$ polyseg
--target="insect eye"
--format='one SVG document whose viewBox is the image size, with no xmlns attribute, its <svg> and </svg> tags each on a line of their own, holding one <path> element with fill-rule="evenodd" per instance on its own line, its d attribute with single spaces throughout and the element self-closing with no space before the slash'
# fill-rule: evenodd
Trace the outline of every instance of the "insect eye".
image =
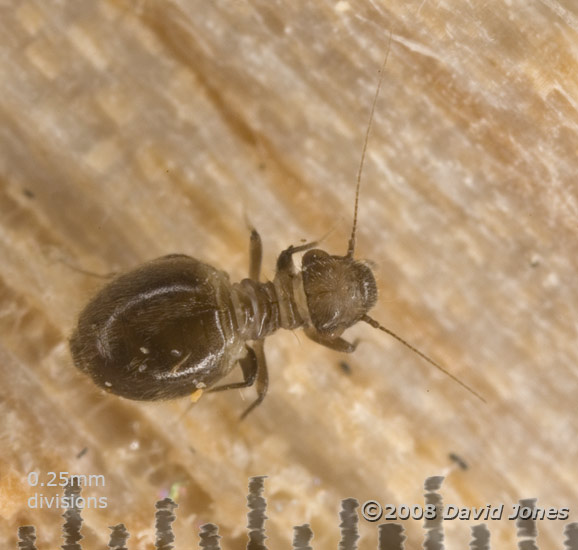
<svg viewBox="0 0 578 550">
<path fill-rule="evenodd" d="M 354 269 L 356 274 L 355 279 L 357 286 L 357 291 L 359 294 L 361 302 L 366 313 L 372 308 L 373 308 L 377 301 L 377 286 L 374 275 L 370 268 L 362 263 L 357 262 Z"/>
</svg>

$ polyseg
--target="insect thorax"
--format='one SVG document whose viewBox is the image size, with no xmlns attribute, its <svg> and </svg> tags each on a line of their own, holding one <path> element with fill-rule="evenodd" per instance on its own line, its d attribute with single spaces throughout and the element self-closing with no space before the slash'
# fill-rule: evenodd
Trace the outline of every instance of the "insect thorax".
<svg viewBox="0 0 578 550">
<path fill-rule="evenodd" d="M 278 274 L 273 282 L 258 282 L 250 279 L 246 279 L 232 285 L 231 299 L 233 306 L 233 311 L 238 324 L 239 331 L 244 340 L 255 340 L 263 338 L 271 334 L 280 328 L 292 330 L 303 326 L 308 318 L 300 273 L 289 276 Z"/>
</svg>

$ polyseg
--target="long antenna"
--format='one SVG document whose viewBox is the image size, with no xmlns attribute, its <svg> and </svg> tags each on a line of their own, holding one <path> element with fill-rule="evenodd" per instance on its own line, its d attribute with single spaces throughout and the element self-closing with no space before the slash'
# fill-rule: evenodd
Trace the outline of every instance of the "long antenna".
<svg viewBox="0 0 578 550">
<path fill-rule="evenodd" d="M 365 315 L 360 319 L 362 320 L 370 325 L 374 328 L 378 329 L 388 334 L 403 344 L 415 353 L 432 365 L 448 376 L 484 403 L 487 403 L 483 397 L 474 390 L 444 368 L 396 334 L 390 330 L 384 327 L 367 315 Z"/>
<path fill-rule="evenodd" d="M 355 244 L 359 196 L 362 173 L 367 149 L 368 141 L 373 121 L 375 108 L 384 76 L 384 72 L 391 48 L 393 29 L 391 29 L 390 32 L 386 54 L 380 70 L 380 76 L 371 108 L 369 122 L 367 128 L 363 145 L 361 158 L 357 176 L 356 195 L 355 197 L 354 212 L 352 232 L 350 237 L 348 246 L 347 257 L 353 258 Z"/>
</svg>

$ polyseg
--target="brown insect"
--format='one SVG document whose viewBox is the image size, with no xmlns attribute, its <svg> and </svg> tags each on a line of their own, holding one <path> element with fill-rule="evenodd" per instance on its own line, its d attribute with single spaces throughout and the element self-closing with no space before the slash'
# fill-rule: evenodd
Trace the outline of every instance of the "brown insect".
<svg viewBox="0 0 578 550">
<path fill-rule="evenodd" d="M 107 391 L 133 400 L 161 400 L 190 395 L 197 399 L 205 389 L 212 392 L 247 387 L 256 383 L 257 399 L 243 412 L 242 419 L 264 400 L 268 385 L 268 373 L 264 350 L 264 339 L 280 328 L 291 330 L 302 328 L 311 340 L 335 350 L 351 354 L 357 346 L 341 337 L 346 329 L 361 321 L 389 334 L 481 399 L 479 395 L 431 359 L 367 315 L 377 302 L 377 287 L 373 273 L 366 262 L 354 260 L 360 181 L 374 112 L 389 51 L 389 45 L 372 105 L 357 177 L 353 224 L 347 252 L 344 256 L 332 255 L 316 247 L 316 242 L 289 247 L 278 256 L 274 281 L 260 282 L 262 243 L 256 230 L 251 230 L 249 278 L 233 284 L 226 273 L 186 255 L 175 254 L 158 258 L 114 279 L 91 300 L 81 313 L 70 346 L 75 365 L 93 378 L 96 384 Z M 243 381 L 216 386 L 238 363 L 242 369 Z M 293 255 L 304 251 L 300 271 L 294 266 Z"/>
</svg>

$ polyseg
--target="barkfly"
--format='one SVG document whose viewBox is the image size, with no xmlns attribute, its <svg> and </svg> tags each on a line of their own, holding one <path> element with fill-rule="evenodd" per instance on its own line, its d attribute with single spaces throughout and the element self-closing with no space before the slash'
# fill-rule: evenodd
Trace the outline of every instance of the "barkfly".
<svg viewBox="0 0 578 550">
<path fill-rule="evenodd" d="M 256 230 L 251 230 L 249 277 L 233 284 L 226 273 L 189 256 L 174 254 L 155 259 L 113 279 L 86 306 L 79 316 L 78 325 L 69 343 L 75 365 L 90 376 L 99 387 L 123 397 L 136 400 L 164 400 L 190 395 L 195 399 L 204 391 L 222 391 L 256 385 L 257 399 L 243 412 L 242 419 L 264 400 L 268 385 L 268 373 L 264 350 L 264 339 L 281 328 L 291 330 L 301 328 L 311 340 L 340 352 L 351 353 L 357 346 L 341 337 L 345 330 L 361 321 L 393 337 L 482 400 L 478 394 L 441 366 L 368 315 L 376 303 L 378 294 L 375 278 L 367 263 L 354 258 L 361 177 L 374 113 L 391 44 L 391 35 L 371 109 L 364 140 L 357 178 L 352 229 L 346 255 L 332 255 L 317 247 L 317 242 L 288 247 L 278 256 L 274 281 L 261 282 L 262 242 Z M 217 384 L 239 363 L 244 381 L 222 385 Z M 293 256 L 304 251 L 300 271 L 294 265 Z"/>
</svg>

